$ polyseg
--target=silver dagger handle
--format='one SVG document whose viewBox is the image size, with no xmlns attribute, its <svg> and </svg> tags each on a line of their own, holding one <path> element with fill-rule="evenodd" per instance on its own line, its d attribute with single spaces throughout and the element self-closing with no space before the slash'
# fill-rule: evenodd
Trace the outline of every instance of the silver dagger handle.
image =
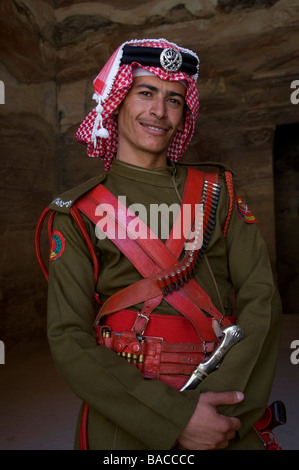
<svg viewBox="0 0 299 470">
<path fill-rule="evenodd" d="M 212 355 L 208 361 L 199 364 L 192 374 L 186 384 L 179 390 L 182 391 L 188 390 L 196 388 L 207 375 L 214 371 L 228 351 L 232 346 L 239 342 L 243 339 L 243 331 L 238 325 L 234 325 L 227 328 L 223 331 L 224 335 L 221 343 Z"/>
</svg>

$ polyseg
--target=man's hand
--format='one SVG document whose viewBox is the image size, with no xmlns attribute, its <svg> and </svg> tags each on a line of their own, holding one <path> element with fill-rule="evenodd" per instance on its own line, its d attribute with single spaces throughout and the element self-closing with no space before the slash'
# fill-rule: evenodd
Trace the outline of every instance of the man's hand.
<svg viewBox="0 0 299 470">
<path fill-rule="evenodd" d="M 198 450 L 210 450 L 223 449 L 227 447 L 230 440 L 234 438 L 236 433 L 240 429 L 241 424 L 238 418 L 224 416 L 217 412 L 216 407 L 222 405 L 233 405 L 240 402 L 245 398 L 242 392 L 225 392 L 219 393 L 211 392 L 201 393 L 196 409 L 189 422 L 178 438 L 177 445 L 179 449 Z"/>
</svg>

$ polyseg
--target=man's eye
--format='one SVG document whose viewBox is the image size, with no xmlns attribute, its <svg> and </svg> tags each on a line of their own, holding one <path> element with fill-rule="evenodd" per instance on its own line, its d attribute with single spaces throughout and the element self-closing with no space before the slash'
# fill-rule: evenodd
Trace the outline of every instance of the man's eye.
<svg viewBox="0 0 299 470">
<path fill-rule="evenodd" d="M 181 100 L 174 98 L 170 98 L 169 101 L 172 105 L 178 106 L 182 106 L 183 105 Z"/>
<path fill-rule="evenodd" d="M 140 95 L 144 96 L 149 97 L 151 96 L 151 92 L 147 91 L 142 91 L 141 90 Z"/>
</svg>

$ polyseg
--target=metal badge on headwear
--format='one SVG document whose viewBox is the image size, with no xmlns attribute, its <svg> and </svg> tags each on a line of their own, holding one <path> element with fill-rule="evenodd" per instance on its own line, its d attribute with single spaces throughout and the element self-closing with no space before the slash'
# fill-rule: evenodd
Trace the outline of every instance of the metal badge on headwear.
<svg viewBox="0 0 299 470">
<path fill-rule="evenodd" d="M 124 99 L 132 86 L 135 68 L 141 68 L 148 72 L 152 73 L 163 80 L 178 81 L 183 81 L 187 88 L 185 98 L 187 106 L 185 117 L 185 124 L 183 130 L 178 131 L 168 150 L 168 158 L 176 162 L 181 158 L 189 144 L 194 132 L 199 105 L 198 93 L 196 83 L 198 76 L 199 58 L 193 51 L 180 47 L 175 44 L 164 39 L 146 39 L 142 40 L 134 40 L 123 43 L 113 54 L 94 81 L 95 92 L 93 97 L 98 104 L 87 116 L 77 130 L 76 139 L 87 146 L 87 154 L 91 157 L 100 157 L 104 163 L 105 170 L 109 171 L 114 157 L 117 151 L 118 135 L 117 118 L 114 112 Z"/>
</svg>

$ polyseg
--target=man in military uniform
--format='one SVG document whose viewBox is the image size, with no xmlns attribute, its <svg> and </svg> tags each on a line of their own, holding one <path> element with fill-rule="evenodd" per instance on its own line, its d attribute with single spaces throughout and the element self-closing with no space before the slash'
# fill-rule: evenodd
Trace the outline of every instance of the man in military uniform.
<svg viewBox="0 0 299 470">
<path fill-rule="evenodd" d="M 77 140 L 87 145 L 88 155 L 102 157 L 105 167 L 104 173 L 56 198 L 49 207 L 55 212 L 50 259 L 48 306 L 48 336 L 54 361 L 74 392 L 83 402 L 76 435 L 76 448 L 103 449 L 212 449 L 264 449 L 263 444 L 254 426 L 265 410 L 271 389 L 279 348 L 281 309 L 265 245 L 257 228 L 254 217 L 240 196 L 234 196 L 230 171 L 218 165 L 206 175 L 204 167 L 192 172 L 177 163 L 191 140 L 198 111 L 197 77 L 199 61 L 195 53 L 162 39 L 155 40 L 129 41 L 118 48 L 94 82 L 97 106 L 82 123 L 77 133 Z M 186 200 L 203 201 L 204 211 L 213 216 L 204 226 L 204 244 L 191 250 L 192 256 L 170 236 L 164 240 L 159 225 L 154 247 L 137 242 L 131 251 L 131 241 L 100 235 L 94 227 L 112 228 L 120 221 L 98 225 L 96 216 L 102 203 L 113 202 L 120 196 L 125 197 L 127 207 L 137 203 L 149 215 L 152 204 L 183 205 Z M 244 332 L 244 339 L 229 351 L 218 369 L 207 377 L 195 390 L 179 391 L 198 359 L 206 360 L 215 348 L 223 327 L 229 324 L 233 313 Z M 102 302 L 95 329 L 94 296 L 95 290 Z M 143 348 L 142 337 L 147 345 L 139 356 L 132 347 Z M 169 218 L 169 234 L 176 223 Z M 95 257 L 99 262 L 99 273 L 94 270 Z M 145 223 L 140 212 L 138 229 Z M 87 211 L 90 204 L 95 208 L 92 215 Z M 94 251 L 87 245 L 84 229 Z M 190 320 L 186 305 L 194 316 Z M 135 366 L 143 361 L 146 367 Z M 156 350 L 151 357 L 150 347 Z"/>
</svg>

